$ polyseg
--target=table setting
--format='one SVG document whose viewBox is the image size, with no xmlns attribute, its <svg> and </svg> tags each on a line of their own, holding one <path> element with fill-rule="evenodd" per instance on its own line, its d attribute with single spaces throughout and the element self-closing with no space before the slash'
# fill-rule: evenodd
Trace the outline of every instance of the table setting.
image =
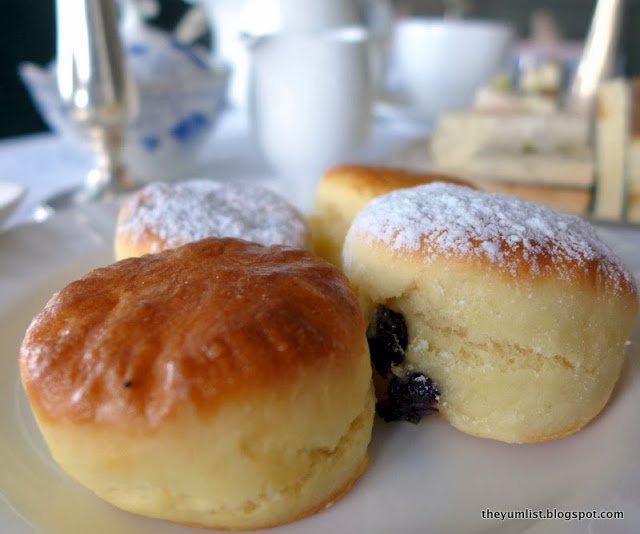
<svg viewBox="0 0 640 534">
<path fill-rule="evenodd" d="M 0 140 L 0 532 L 122 534 L 212 532 L 217 528 L 268 532 L 637 532 L 640 528 L 640 330 L 636 316 L 640 280 L 640 151 L 637 144 L 637 81 L 614 73 L 625 2 L 598 0 L 585 41 L 566 41 L 548 11 L 532 15 L 530 39 L 522 39 L 511 22 L 474 16 L 474 1 L 448 1 L 440 17 L 398 10 L 397 1 L 196 0 L 173 32 L 157 29 L 149 22 L 163 6 L 160 0 L 56 0 L 56 56 L 45 66 L 24 61 L 17 72 L 51 131 Z M 125 379 L 115 401 L 82 420 L 85 393 L 109 396 L 109 381 L 128 363 L 103 371 L 110 363 L 91 336 L 102 326 L 86 326 L 99 304 L 123 299 L 135 291 L 129 286 L 101 287 L 108 274 L 140 261 L 128 274 L 132 280 L 153 268 L 153 258 L 176 257 L 161 241 L 172 232 L 218 217 L 229 230 L 211 238 L 241 238 L 249 254 L 265 234 L 279 240 L 277 225 L 299 220 L 296 245 L 307 269 L 319 269 L 323 276 L 281 283 L 298 265 L 255 271 L 262 277 L 248 294 L 246 265 L 258 260 L 195 257 L 200 237 L 175 241 L 175 250 L 196 251 L 188 264 L 196 273 L 211 261 L 211 287 L 224 296 L 227 316 L 245 320 L 229 302 L 286 302 L 289 287 L 322 303 L 282 311 L 284 318 L 307 314 L 310 322 L 336 291 L 341 306 L 332 321 L 353 308 L 355 327 L 334 326 L 332 332 L 350 332 L 364 321 L 370 401 L 370 443 L 354 476 L 284 520 L 274 512 L 273 521 L 252 519 L 295 499 L 349 454 L 335 451 L 365 427 L 359 414 L 334 446 L 324 443 L 334 423 L 303 420 L 351 390 L 335 377 L 334 390 L 317 385 L 319 400 L 305 397 L 321 379 L 294 386 L 294 401 L 283 423 L 267 410 L 281 409 L 280 392 L 258 389 L 264 395 L 255 406 L 249 393 L 222 432 L 180 426 L 200 410 L 218 387 L 201 384 L 183 389 L 180 359 L 151 368 L 152 393 L 140 428 L 111 426 L 113 413 L 133 417 L 124 395 L 136 392 L 138 377 Z M 489 266 L 485 288 L 478 289 L 506 329 L 519 330 L 517 312 L 511 319 L 494 310 L 521 300 L 526 306 L 544 269 L 585 269 L 585 286 L 593 284 L 593 312 L 573 311 L 583 286 L 558 270 L 558 289 L 570 279 L 564 298 L 561 289 L 539 290 L 549 304 L 539 319 L 553 331 L 546 315 L 561 314 L 564 305 L 575 316 L 550 334 L 535 324 L 539 344 L 529 353 L 514 341 L 508 367 L 525 354 L 545 363 L 547 341 L 602 329 L 601 352 L 621 361 L 601 406 L 567 433 L 552 431 L 540 439 L 512 439 L 473 429 L 473 408 L 458 420 L 446 403 L 448 389 L 432 394 L 443 415 L 392 421 L 379 407 L 390 400 L 378 393 L 382 383 L 412 376 L 432 385 L 418 361 L 394 361 L 376 375 L 371 325 L 365 326 L 374 305 L 398 307 L 406 314 L 422 288 L 420 277 L 382 299 L 386 283 L 407 279 L 406 250 L 421 252 L 432 235 L 422 232 L 422 207 L 411 211 L 413 189 L 444 196 L 432 219 L 446 220 L 452 241 L 439 237 L 430 245 L 462 249 L 460 236 L 478 246 L 479 265 Z M 301 332 L 322 336 L 324 321 L 279 330 L 229 326 L 230 332 L 252 332 L 249 340 L 222 333 L 215 346 L 204 347 L 207 362 L 254 383 L 248 369 L 262 369 L 253 355 L 275 346 L 274 360 L 288 351 Z M 172 286 L 165 280 L 159 299 L 186 298 L 192 281 L 197 300 L 180 305 L 189 329 L 205 301 L 207 282 L 183 277 L 185 268 L 177 265 Z M 517 240 L 526 264 L 519 276 L 535 281 L 493 301 L 493 277 Z M 159 339 L 166 334 L 158 316 L 181 329 L 140 281 L 141 297 L 128 305 Z M 159 243 L 136 255 L 122 250 L 121 231 L 156 216 Z M 157 394 L 193 403 L 172 432 L 153 425 Z M 379 243 L 391 244 L 388 257 L 374 246 L 370 269 L 383 280 L 381 287 L 363 293 L 372 278 L 352 264 L 375 227 Z M 538 387 L 545 415 L 554 411 L 548 385 L 526 386 L 526 380 L 539 380 L 543 363 L 526 363 L 513 377 L 523 396 Z M 607 363 L 580 362 L 554 352 L 548 356 L 559 376 L 598 375 Z M 47 324 L 55 310 L 68 304 L 68 320 L 50 345 L 57 356 L 53 367 L 40 362 L 49 349 L 28 340 L 55 330 Z M 433 349 L 435 339 L 415 339 L 416 326 L 391 326 L 407 357 Z M 629 336 L 623 326 L 604 325 L 600 313 L 625 292 L 630 302 L 620 317 L 634 325 Z M 209 469 L 208 460 L 221 472 L 220 491 L 194 483 L 196 496 L 176 488 Z M 349 212 L 337 259 L 323 254 L 320 239 L 338 239 L 330 225 Z M 254 475 L 239 468 L 248 457 L 265 479 L 249 501 L 233 504 Z M 348 343 L 325 341 L 324 355 L 299 357 L 324 377 L 323 359 Z M 153 341 L 124 340 L 125 322 L 108 335 L 145 355 Z M 206 328 L 184 331 L 185 350 L 209 340 Z M 66 362 L 56 351 L 71 338 L 88 344 Z M 253 348 L 238 364 L 226 359 L 234 343 Z M 298 445 L 287 429 L 299 424 L 315 441 Z M 167 467 L 167 487 L 154 488 L 155 465 Z M 225 398 L 202 417 L 224 420 Z M 449 274 L 434 282 L 434 294 L 458 294 L 446 287 Z M 442 271 L 457 276 L 457 265 L 449 252 Z M 279 310 L 255 312 L 251 320 L 269 321 Z M 455 285 L 468 289 L 477 273 L 468 272 Z M 588 404 L 591 381 L 573 395 Z M 248 424 L 241 446 L 224 448 Z M 407 264 L 431 273 L 431 259 Z M 209 48 L 197 40 L 208 28 L 212 36 Z M 493 371 L 488 361 L 477 365 L 481 377 Z M 70 384 L 76 384 L 63 402 L 56 395 Z M 464 310 L 464 297 L 443 305 Z M 542 254 L 540 273 L 528 257 Z M 344 401 L 344 412 L 356 409 L 354 398 Z M 173 462 L 185 466 L 185 475 L 171 471 Z M 245 396 L 241 378 L 228 379 Z M 281 202 L 292 214 L 276 218 Z M 290 438 L 296 453 L 281 453 Z M 452 357 L 446 350 L 437 352 L 440 362 Z M 149 230 L 133 232 L 133 238 L 149 237 Z M 458 335 L 451 326 L 433 332 Z M 279 384 L 277 372 L 260 371 Z M 520 406 L 516 392 L 507 404 Z M 89 290 L 69 293 L 86 282 Z"/>
</svg>

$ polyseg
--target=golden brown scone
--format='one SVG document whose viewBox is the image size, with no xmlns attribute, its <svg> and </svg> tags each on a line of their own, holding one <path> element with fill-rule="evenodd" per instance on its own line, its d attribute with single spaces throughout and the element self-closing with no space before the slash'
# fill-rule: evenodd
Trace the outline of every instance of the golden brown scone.
<svg viewBox="0 0 640 534">
<path fill-rule="evenodd" d="M 389 193 L 372 201 L 355 219 L 345 240 L 344 269 L 360 298 L 366 317 L 372 318 L 368 334 L 376 371 L 397 387 L 379 405 L 379 412 L 389 419 L 411 419 L 413 409 L 398 395 L 411 379 L 429 401 L 438 400 L 437 409 L 455 427 L 472 435 L 510 442 L 537 442 L 558 438 L 579 430 L 601 411 L 609 399 L 623 366 L 625 342 L 631 333 L 637 314 L 637 291 L 631 276 L 585 220 L 502 195 L 481 192 L 455 185 L 438 183 Z"/>
<path fill-rule="evenodd" d="M 309 244 L 309 229 L 303 215 L 285 200 L 269 190 L 254 183 L 240 182 L 220 182 L 204 179 L 196 179 L 173 184 L 152 183 L 131 195 L 122 205 L 119 213 L 114 246 L 116 260 L 158 252 L 209 237 L 232 237 L 267 245 L 286 245 L 296 248 L 307 248 Z"/>
<path fill-rule="evenodd" d="M 24 388 L 53 457 L 69 474 L 105 500 L 128 511 L 182 523 L 224 529 L 256 529 L 282 524 L 326 507 L 346 491 L 364 469 L 373 416 L 371 372 L 362 313 L 345 277 L 334 267 L 308 252 L 279 246 L 267 247 L 233 239 L 207 239 L 158 254 L 126 260 L 94 271 L 58 292 L 29 326 L 20 351 L 20 369 Z"/>
<path fill-rule="evenodd" d="M 341 263 L 341 255 L 344 238 L 354 217 L 371 199 L 394 190 L 440 181 L 469 185 L 464 181 L 451 177 L 435 174 L 420 173 L 397 168 L 361 165 L 342 165 L 329 169 L 321 179 L 315 192 L 315 211 L 309 220 L 312 230 L 312 247 L 315 252 L 340 267 Z"/>
</svg>

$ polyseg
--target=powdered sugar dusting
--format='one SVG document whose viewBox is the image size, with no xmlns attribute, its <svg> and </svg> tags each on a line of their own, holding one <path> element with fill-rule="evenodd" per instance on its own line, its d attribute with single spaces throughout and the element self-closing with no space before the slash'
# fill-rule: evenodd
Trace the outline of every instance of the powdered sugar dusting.
<svg viewBox="0 0 640 534">
<path fill-rule="evenodd" d="M 210 180 L 199 179 L 176 184 L 154 183 L 147 186 L 131 198 L 127 206 L 128 218 L 120 224 L 118 230 L 129 233 L 134 240 L 144 239 L 147 231 L 157 235 L 165 244 L 162 248 L 173 247 L 210 237 L 233 237 L 268 245 L 282 244 L 298 248 L 305 248 L 308 231 L 304 218 L 297 210 L 276 194 L 259 185 L 246 183 L 223 183 Z M 160 250 L 161 244 L 157 243 L 156 247 Z"/>
<path fill-rule="evenodd" d="M 608 247 L 600 239 L 592 226 L 579 217 L 561 213 L 505 195 L 481 192 L 465 187 L 443 183 L 434 183 L 407 189 L 398 190 L 374 199 L 355 218 L 346 240 L 360 239 L 387 242 L 394 250 L 425 251 L 425 262 L 431 262 L 435 256 L 479 257 L 516 276 L 520 272 L 524 260 L 527 271 L 535 276 L 550 272 L 562 278 L 571 279 L 578 270 L 594 269 L 617 289 L 633 284 L 631 277 Z"/>
</svg>

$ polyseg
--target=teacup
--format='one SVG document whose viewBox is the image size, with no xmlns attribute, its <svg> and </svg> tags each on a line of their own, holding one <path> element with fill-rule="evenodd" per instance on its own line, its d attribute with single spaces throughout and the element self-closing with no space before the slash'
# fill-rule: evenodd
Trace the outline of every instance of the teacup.
<svg viewBox="0 0 640 534">
<path fill-rule="evenodd" d="M 477 90 L 488 82 L 501 70 L 508 67 L 514 33 L 510 26 L 497 21 L 436 19 L 432 18 L 407 18 L 398 22 L 395 30 L 392 60 L 401 86 L 409 102 L 410 107 L 422 118 L 433 119 L 442 111 L 464 109 L 471 105 Z"/>
</svg>

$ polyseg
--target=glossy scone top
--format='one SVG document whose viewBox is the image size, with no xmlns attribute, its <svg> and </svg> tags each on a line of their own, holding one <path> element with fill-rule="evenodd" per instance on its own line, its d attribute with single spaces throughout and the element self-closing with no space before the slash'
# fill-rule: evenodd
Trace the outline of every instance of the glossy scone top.
<svg viewBox="0 0 640 534">
<path fill-rule="evenodd" d="M 356 242 L 360 240 L 391 250 L 393 255 L 413 262 L 432 263 L 442 260 L 467 264 L 479 264 L 494 272 L 499 272 L 511 278 L 532 280 L 550 277 L 570 284 L 584 283 L 591 287 L 628 295 L 636 301 L 637 291 L 633 279 L 617 258 L 600 239 L 592 226 L 579 217 L 558 212 L 505 195 L 483 192 L 451 184 L 435 183 L 393 192 L 373 200 L 354 220 L 347 239 Z M 346 246 L 344 262 L 348 265 L 351 260 Z"/>
<path fill-rule="evenodd" d="M 20 366 L 23 383 L 39 417 L 81 423 L 97 422 L 109 425 L 133 425 L 139 430 L 153 428 L 188 403 L 199 413 L 211 412 L 222 403 L 287 389 L 302 373 L 348 373 L 361 356 L 364 344 L 362 315 L 344 277 L 336 268 L 304 251 L 278 247 L 266 247 L 234 239 L 207 239 L 156 255 L 130 259 L 94 271 L 58 292 L 29 326 L 20 351 Z"/>
<path fill-rule="evenodd" d="M 323 176 L 319 186 L 319 194 L 324 187 L 354 190 L 364 197 L 370 198 L 401 188 L 407 188 L 434 182 L 447 182 L 470 186 L 464 181 L 453 177 L 440 174 L 419 172 L 399 168 L 362 165 L 339 165 L 328 170 Z"/>
</svg>

